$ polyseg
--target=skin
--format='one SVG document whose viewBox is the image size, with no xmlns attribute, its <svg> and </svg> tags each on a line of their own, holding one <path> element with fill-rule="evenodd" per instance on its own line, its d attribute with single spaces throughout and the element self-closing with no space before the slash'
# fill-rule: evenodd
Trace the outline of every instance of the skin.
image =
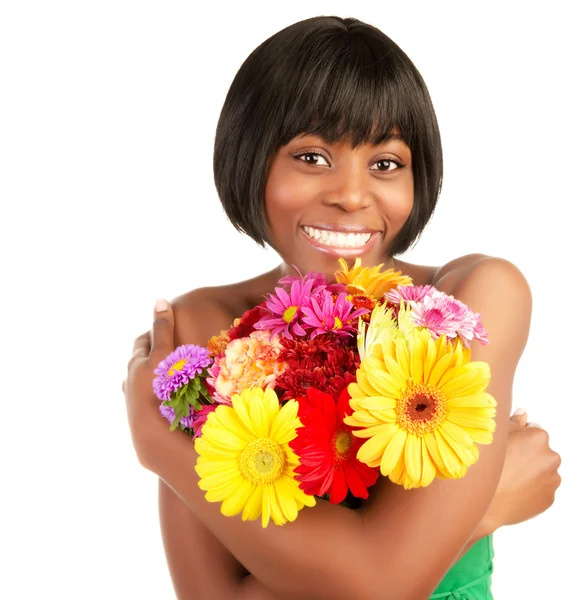
<svg viewBox="0 0 577 600">
<path fill-rule="evenodd" d="M 163 540 L 178 598 L 372 598 L 393 597 L 398 600 L 428 598 L 453 563 L 478 539 L 499 527 L 535 516 L 551 505 L 559 482 L 559 456 L 549 448 L 547 433 L 538 427 L 525 427 L 524 417 L 510 422 L 512 381 L 528 335 L 531 312 L 531 294 L 525 278 L 511 262 L 482 255 L 465 255 L 441 267 L 414 265 L 388 256 L 388 249 L 410 213 L 413 202 L 413 180 L 410 149 L 398 139 L 378 147 L 361 146 L 354 150 L 344 142 L 330 145 L 320 138 L 308 136 L 290 141 L 272 160 L 266 187 L 265 204 L 270 242 L 284 260 L 278 267 L 251 280 L 217 288 L 196 289 L 174 300 L 168 311 L 156 317 L 152 332 L 138 337 L 123 388 L 134 446 L 141 465 L 159 475 L 159 499 Z M 209 337 L 230 326 L 233 319 L 261 301 L 291 265 L 331 275 L 337 267 L 336 258 L 314 247 L 306 238 L 301 226 L 362 226 L 375 232 L 374 241 L 362 261 L 367 266 L 383 263 L 411 276 L 415 285 L 432 284 L 481 313 L 492 342 L 487 346 L 473 345 L 471 359 L 488 361 L 493 375 L 488 390 L 498 401 L 494 443 L 480 447 L 480 459 L 463 480 L 434 481 L 429 487 L 408 491 L 382 477 L 371 490 L 370 499 L 356 512 L 320 501 L 314 510 L 303 509 L 295 522 L 283 527 L 260 528 L 260 524 L 222 516 L 218 504 L 207 503 L 194 470 L 196 455 L 186 434 L 171 432 L 158 412 L 158 401 L 151 392 L 152 370 L 174 347 L 184 343 L 205 344 Z M 294 154 L 305 151 L 319 153 L 298 158 Z M 397 169 L 391 160 L 399 160 L 404 166 Z"/>
</svg>

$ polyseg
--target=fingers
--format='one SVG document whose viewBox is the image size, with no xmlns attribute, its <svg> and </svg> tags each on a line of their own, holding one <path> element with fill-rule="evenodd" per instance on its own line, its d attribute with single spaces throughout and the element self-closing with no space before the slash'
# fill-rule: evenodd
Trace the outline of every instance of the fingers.
<svg viewBox="0 0 577 600">
<path fill-rule="evenodd" d="M 146 357 L 150 354 L 151 342 L 150 335 L 150 331 L 147 331 L 136 338 L 134 343 L 133 350 L 133 356 L 135 355 L 139 357 Z"/>
<path fill-rule="evenodd" d="M 510 418 L 510 429 L 520 429 L 526 426 L 528 418 L 526 411 L 524 409 L 519 408 L 515 412 Z"/>
<path fill-rule="evenodd" d="M 150 356 L 157 362 L 164 358 L 174 350 L 174 317 L 172 307 L 166 300 L 158 300 L 155 306 L 153 326 L 151 333 L 151 341 Z"/>
<path fill-rule="evenodd" d="M 540 424 L 533 422 L 528 422 L 526 426 L 536 428 L 543 429 L 543 428 Z"/>
</svg>

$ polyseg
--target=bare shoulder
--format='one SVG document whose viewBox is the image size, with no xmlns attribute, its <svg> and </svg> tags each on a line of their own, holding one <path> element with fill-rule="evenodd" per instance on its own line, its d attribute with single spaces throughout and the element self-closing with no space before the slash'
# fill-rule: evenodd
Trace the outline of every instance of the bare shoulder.
<svg viewBox="0 0 577 600">
<path fill-rule="evenodd" d="M 491 362 L 498 360 L 514 369 L 525 347 L 529 333 L 532 310 L 532 295 L 529 284 L 520 269 L 512 262 L 504 258 L 478 254 L 461 257 L 444 266 L 444 271 L 434 284 L 437 289 L 460 300 L 469 306 L 472 310 L 481 314 L 483 324 L 489 333 L 490 346 L 482 347 L 477 346 L 474 350 L 476 359 Z"/>
<path fill-rule="evenodd" d="M 174 314 L 175 326 L 175 346 L 187 343 L 205 346 L 210 338 L 224 329 L 228 329 L 236 316 L 233 312 L 232 307 L 225 301 L 222 289 L 217 287 L 207 287 L 193 290 L 180 295 L 171 301 Z"/>
<path fill-rule="evenodd" d="M 175 319 L 175 343 L 179 345 L 185 343 L 205 345 L 212 336 L 218 334 L 223 330 L 230 328 L 235 318 L 239 317 L 246 311 L 261 303 L 266 293 L 270 291 L 277 278 L 274 270 L 245 281 L 241 281 L 225 285 L 198 288 L 182 294 L 171 301 Z"/>
<path fill-rule="evenodd" d="M 503 292 L 512 292 L 531 300 L 531 293 L 529 285 L 521 270 L 513 263 L 505 258 L 476 253 L 459 257 L 445 264 L 436 271 L 432 283 L 436 287 L 448 294 L 456 295 L 465 288 L 470 292 L 473 288 L 479 288 L 486 292 L 490 291 L 492 296 L 499 295 Z"/>
</svg>

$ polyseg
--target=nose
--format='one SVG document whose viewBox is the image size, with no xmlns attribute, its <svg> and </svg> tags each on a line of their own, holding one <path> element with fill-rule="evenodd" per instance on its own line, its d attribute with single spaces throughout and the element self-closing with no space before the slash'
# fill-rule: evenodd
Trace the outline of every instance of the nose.
<svg viewBox="0 0 577 600">
<path fill-rule="evenodd" d="M 343 165 L 336 169 L 331 176 L 330 181 L 327 177 L 324 198 L 325 205 L 336 207 L 347 213 L 358 211 L 369 207 L 373 201 L 372 192 L 370 188 L 370 174 L 365 171 L 365 167 L 360 165 L 357 161 L 351 161 L 350 165 Z"/>
</svg>

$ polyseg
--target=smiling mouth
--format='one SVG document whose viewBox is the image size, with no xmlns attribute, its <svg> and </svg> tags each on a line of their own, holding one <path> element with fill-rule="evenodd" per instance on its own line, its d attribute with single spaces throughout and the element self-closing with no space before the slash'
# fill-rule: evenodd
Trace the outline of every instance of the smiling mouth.
<svg viewBox="0 0 577 600">
<path fill-rule="evenodd" d="M 331 231 L 323 229 L 318 229 L 308 226 L 304 226 L 303 229 L 306 235 L 322 245 L 338 248 L 360 248 L 368 244 L 373 234 L 369 232 L 355 233 L 347 233 L 340 231 Z"/>
</svg>

